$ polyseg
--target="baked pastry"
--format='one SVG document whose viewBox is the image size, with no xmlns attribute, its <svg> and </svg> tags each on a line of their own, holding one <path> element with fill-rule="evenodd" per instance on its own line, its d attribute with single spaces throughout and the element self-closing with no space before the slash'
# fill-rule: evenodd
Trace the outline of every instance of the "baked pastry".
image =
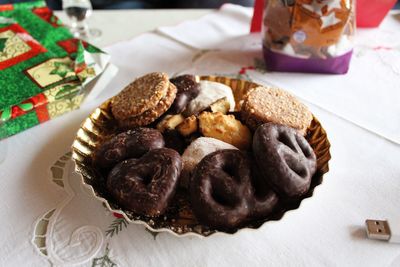
<svg viewBox="0 0 400 267">
<path fill-rule="evenodd" d="M 195 168 L 200 161 L 207 155 L 216 151 L 226 149 L 230 149 L 237 150 L 237 148 L 229 144 L 219 140 L 213 138 L 205 137 L 200 137 L 195 140 L 187 147 L 182 156 L 183 168 L 180 180 L 180 184 L 184 187 L 188 187 L 192 173 Z"/>
<path fill-rule="evenodd" d="M 160 132 L 164 132 L 166 130 L 171 130 L 175 129 L 177 125 L 181 124 L 185 119 L 181 114 L 177 114 L 175 115 L 167 115 L 164 117 L 162 119 L 157 125 L 156 127 Z"/>
<path fill-rule="evenodd" d="M 258 126 L 268 122 L 272 122 L 278 124 L 282 124 L 299 130 L 301 134 L 305 135 L 307 130 L 313 118 L 312 114 L 305 105 L 300 102 L 291 94 L 281 89 L 266 87 L 258 87 L 249 91 L 246 95 L 243 103 L 241 107 L 241 117 L 245 124 L 253 130 L 256 130 Z"/>
<path fill-rule="evenodd" d="M 246 155 L 237 150 L 219 150 L 204 157 L 195 169 L 190 186 L 190 194 L 193 211 L 200 222 L 208 226 L 219 229 L 230 229 L 241 226 L 246 220 L 250 212 L 250 207 L 247 200 L 252 196 L 251 175 L 251 168 L 249 160 Z"/>
<path fill-rule="evenodd" d="M 182 75 L 169 80 L 177 87 L 177 94 L 174 102 L 169 110 L 169 113 L 174 114 L 178 114 L 183 112 L 186 108 L 186 107 L 192 99 L 196 98 L 200 91 L 200 87 L 196 80 L 196 77 L 192 75 Z"/>
<path fill-rule="evenodd" d="M 112 167 L 116 164 L 128 158 L 136 158 L 140 157 L 152 149 L 161 148 L 165 145 L 163 137 L 159 131 L 149 128 L 137 128 L 121 133 L 104 142 L 94 153 L 94 165 L 102 169 L 108 169 Z"/>
<path fill-rule="evenodd" d="M 272 185 L 275 191 L 286 198 L 297 198 L 307 193 L 310 187 L 312 177 L 316 170 L 316 157 L 313 150 L 304 137 L 295 130 L 287 126 L 270 123 L 266 123 L 259 127 L 254 134 L 253 143 L 253 152 L 262 177 L 266 182 Z"/>
<path fill-rule="evenodd" d="M 167 74 L 163 73 L 156 73 L 158 72 L 148 74 L 136 79 L 122 90 L 119 94 L 112 98 L 111 103 L 111 110 L 114 116 L 118 120 L 123 120 L 140 115 L 146 111 L 155 108 L 161 99 L 165 97 L 169 88 L 170 84 Z"/>
<path fill-rule="evenodd" d="M 235 102 L 232 90 L 229 86 L 220 83 L 208 81 L 200 81 L 200 91 L 199 95 L 190 102 L 186 109 L 184 113 L 185 116 L 198 115 L 202 111 L 208 108 L 212 104 L 218 100 L 226 97 L 230 104 L 229 111 L 233 111 L 235 107 Z"/>
<path fill-rule="evenodd" d="M 117 95 L 112 98 L 111 103 L 111 111 L 118 122 L 119 126 L 124 129 L 130 129 L 135 127 L 148 125 L 154 121 L 167 111 L 174 101 L 177 91 L 176 87 L 171 83 L 170 83 L 167 75 L 163 73 L 151 73 L 137 79 L 126 87 Z"/>
<path fill-rule="evenodd" d="M 185 118 L 182 123 L 179 124 L 176 128 L 179 132 L 182 135 L 186 137 L 198 131 L 198 120 L 196 116 L 192 115 L 192 116 Z"/>
<path fill-rule="evenodd" d="M 198 118 L 199 120 L 199 127 L 200 131 L 204 136 L 209 137 L 215 138 L 230 144 L 240 149 L 244 150 L 248 149 L 251 145 L 252 136 L 250 130 L 232 115 L 226 115 L 219 113 L 202 112 Z"/>
<path fill-rule="evenodd" d="M 223 114 L 227 114 L 229 112 L 230 108 L 230 103 L 226 96 L 225 97 L 218 100 L 210 105 L 209 110 L 210 111 L 214 113 L 219 112 Z M 205 110 L 208 111 L 208 109 Z"/>
<path fill-rule="evenodd" d="M 174 101 L 177 91 L 176 87 L 172 84 L 170 84 L 167 93 L 164 98 L 162 98 L 156 106 L 152 108 L 137 116 L 128 118 L 124 120 L 119 120 L 119 126 L 124 129 L 128 129 L 140 126 L 145 126 L 150 124 L 156 120 L 164 114 L 170 107 Z"/>
<path fill-rule="evenodd" d="M 177 186 L 179 177 L 182 167 L 182 163 L 180 155 L 174 150 L 166 148 L 162 148 L 152 150 L 140 158 L 125 160 L 114 167 L 108 175 L 107 184 L 107 189 L 116 200 L 125 208 L 133 212 L 143 215 L 153 217 L 161 215 L 164 213 L 175 193 Z"/>
</svg>

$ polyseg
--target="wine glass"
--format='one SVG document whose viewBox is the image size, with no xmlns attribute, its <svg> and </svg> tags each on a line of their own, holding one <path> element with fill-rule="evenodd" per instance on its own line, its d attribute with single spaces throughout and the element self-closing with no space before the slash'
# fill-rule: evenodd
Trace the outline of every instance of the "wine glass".
<svg viewBox="0 0 400 267">
<path fill-rule="evenodd" d="M 88 25 L 85 19 L 91 15 L 93 9 L 90 0 L 63 0 L 62 3 L 63 10 L 64 10 L 71 21 L 70 29 L 75 38 L 86 40 L 92 39 L 100 36 L 102 32 L 98 29 L 89 29 Z"/>
</svg>

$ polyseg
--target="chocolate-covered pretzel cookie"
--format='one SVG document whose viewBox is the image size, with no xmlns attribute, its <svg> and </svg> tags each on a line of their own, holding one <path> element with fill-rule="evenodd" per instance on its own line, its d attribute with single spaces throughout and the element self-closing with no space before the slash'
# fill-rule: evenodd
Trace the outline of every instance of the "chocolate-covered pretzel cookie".
<svg viewBox="0 0 400 267">
<path fill-rule="evenodd" d="M 176 86 L 178 91 L 174 102 L 169 110 L 169 112 L 173 114 L 177 114 L 183 112 L 190 101 L 199 95 L 200 89 L 199 85 L 196 81 L 195 76 L 191 75 L 182 75 L 169 80 Z"/>
<path fill-rule="evenodd" d="M 294 198 L 302 196 L 309 190 L 312 177 L 316 169 L 316 157 L 311 147 L 305 138 L 294 129 L 286 126 L 268 123 L 260 126 L 256 131 L 253 138 L 253 150 L 256 161 L 260 169 L 262 177 L 269 183 L 270 183 L 277 192 L 285 197 Z"/>
<path fill-rule="evenodd" d="M 172 130 L 168 129 L 169 130 L 164 131 L 163 135 L 165 142 L 165 147 L 170 148 L 175 150 L 180 154 L 182 154 L 184 151 L 186 147 L 185 140 L 183 136 L 176 130 Z"/>
<path fill-rule="evenodd" d="M 125 208 L 139 214 L 152 217 L 160 215 L 164 213 L 176 191 L 178 180 L 182 167 L 182 163 L 180 155 L 174 150 L 166 148 L 162 148 L 152 150 L 140 158 L 126 160 L 116 165 L 108 175 L 107 184 L 107 188 L 114 198 Z"/>
<path fill-rule="evenodd" d="M 102 169 L 108 169 L 112 167 L 123 160 L 130 158 L 138 158 L 150 150 L 164 147 L 164 140 L 162 135 L 158 130 L 147 128 L 137 128 L 121 133 L 115 136 L 101 145 L 94 155 L 94 164 Z"/>
<path fill-rule="evenodd" d="M 200 222 L 214 228 L 232 228 L 240 226 L 248 217 L 250 208 L 248 204 L 248 200 L 252 194 L 251 179 L 251 172 L 250 163 L 246 155 L 237 150 L 219 150 L 204 157 L 195 169 L 190 187 L 191 200 L 193 211 Z"/>
<path fill-rule="evenodd" d="M 251 163 L 252 167 L 252 179 L 253 195 L 249 202 L 251 209 L 249 216 L 253 219 L 265 218 L 271 214 L 276 206 L 278 202 L 279 198 L 277 194 L 273 191 L 271 186 L 264 180 L 258 167 L 252 159 Z"/>
</svg>

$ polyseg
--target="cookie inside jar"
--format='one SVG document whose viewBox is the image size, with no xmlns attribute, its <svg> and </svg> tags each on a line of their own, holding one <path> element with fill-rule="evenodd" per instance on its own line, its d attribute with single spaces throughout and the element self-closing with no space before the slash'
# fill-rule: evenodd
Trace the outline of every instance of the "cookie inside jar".
<svg viewBox="0 0 400 267">
<path fill-rule="evenodd" d="M 259 86 L 253 83 L 221 77 L 202 77 L 187 75 L 171 78 L 162 73 L 155 73 L 136 79 L 153 86 L 159 86 L 147 90 L 164 92 L 156 102 L 154 98 L 142 100 L 141 110 L 133 108 L 129 111 L 130 105 L 115 107 L 122 104 L 115 100 L 117 96 L 103 104 L 91 119 L 103 130 L 101 134 L 91 136 L 95 144 L 92 152 L 86 158 L 85 164 L 77 168 L 92 169 L 83 174 L 86 183 L 92 186 L 97 196 L 103 198 L 112 210 L 122 213 L 128 220 L 145 222 L 148 227 L 157 231 L 169 230 L 177 234 L 195 233 L 205 236 L 218 232 L 233 233 L 244 228 L 257 228 L 269 220 L 279 220 L 287 210 L 298 208 L 302 199 L 311 196 L 315 186 L 321 183 L 323 173 L 327 171 L 327 162 L 329 158 L 329 143 L 323 130 L 304 105 L 282 90 Z M 128 91 L 129 86 L 122 91 L 126 95 L 136 93 Z M 165 161 L 153 160 L 155 153 Z M 138 208 L 148 205 L 152 208 L 147 210 Z M 284 102 L 285 109 L 275 108 Z M 146 86 L 135 84 L 142 90 L 146 90 Z M 115 113 L 123 109 L 125 116 Z M 143 97 L 153 96 L 142 92 Z M 287 118 L 289 109 L 293 114 Z M 125 152 L 134 150 L 142 153 Z M 176 96 L 171 100 L 171 93 Z M 149 123 L 143 125 L 144 120 Z"/>
</svg>

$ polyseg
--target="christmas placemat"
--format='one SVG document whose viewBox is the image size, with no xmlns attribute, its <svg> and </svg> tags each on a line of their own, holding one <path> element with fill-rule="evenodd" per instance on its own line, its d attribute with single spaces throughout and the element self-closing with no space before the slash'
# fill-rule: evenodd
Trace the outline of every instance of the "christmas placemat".
<svg viewBox="0 0 400 267">
<path fill-rule="evenodd" d="M 79 107 L 87 92 L 85 86 L 102 73 L 109 61 L 109 56 L 98 48 L 88 43 L 74 38 L 70 32 L 46 5 L 44 0 L 14 4 L 0 5 L 0 125 L 3 129 L 0 133 L 0 139 L 10 136 Z"/>
</svg>

